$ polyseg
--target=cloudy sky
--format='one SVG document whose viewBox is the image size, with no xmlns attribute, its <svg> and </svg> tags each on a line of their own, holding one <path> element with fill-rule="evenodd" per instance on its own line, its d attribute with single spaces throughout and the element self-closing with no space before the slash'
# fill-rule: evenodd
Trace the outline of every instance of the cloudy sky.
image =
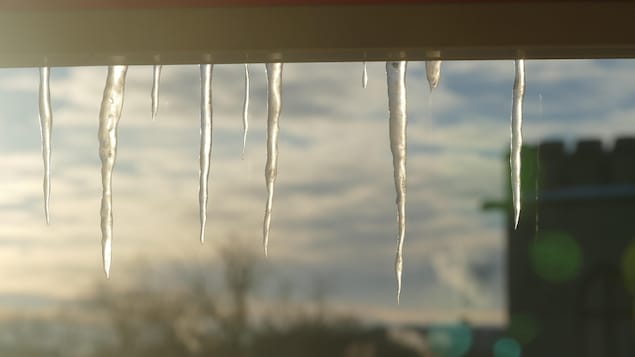
<svg viewBox="0 0 635 357">
<path fill-rule="evenodd" d="M 430 97 L 422 62 L 411 62 L 408 68 L 408 194 L 404 286 L 401 305 L 396 305 L 393 267 L 396 231 L 396 207 L 388 134 L 385 64 L 368 63 L 369 88 L 361 88 L 361 63 L 285 64 L 283 75 L 283 110 L 281 118 L 280 158 L 268 259 L 264 262 L 268 277 L 258 286 L 263 295 L 272 294 L 286 281 L 303 294 L 317 278 L 327 282 L 331 304 L 375 320 L 421 322 L 466 318 L 487 324 L 505 321 L 504 266 L 504 215 L 480 210 L 483 200 L 504 198 L 506 181 L 504 152 L 509 142 L 509 123 L 514 66 L 512 61 L 444 62 L 441 84 Z M 165 66 L 162 73 L 159 116 L 153 123 L 150 114 L 151 66 L 136 66 L 129 68 L 114 185 L 115 235 L 111 284 L 127 280 L 138 261 L 159 267 L 174 262 L 207 261 L 218 266 L 214 247 L 230 239 L 243 239 L 260 252 L 265 194 L 264 174 L 265 154 L 266 83 L 263 65 L 251 65 L 250 129 L 245 159 L 241 161 L 243 73 L 242 65 L 216 65 L 214 71 L 214 138 L 206 246 L 200 247 L 198 213 L 199 71 L 197 66 Z M 38 69 L 0 69 L 0 282 L 0 310 L 18 310 L 49 302 L 70 301 L 85 294 L 103 279 L 99 230 L 100 180 L 97 134 L 99 108 L 106 74 L 106 68 L 65 68 L 52 70 L 51 89 L 54 115 L 51 226 L 45 226 L 42 199 L 42 169 L 37 108 Z M 616 136 L 635 133 L 635 85 L 631 80 L 635 61 L 578 61 L 528 61 L 524 132 L 528 143 L 544 138 L 561 138 L 571 143 L 577 138 L 600 137 L 608 147 Z"/>
</svg>

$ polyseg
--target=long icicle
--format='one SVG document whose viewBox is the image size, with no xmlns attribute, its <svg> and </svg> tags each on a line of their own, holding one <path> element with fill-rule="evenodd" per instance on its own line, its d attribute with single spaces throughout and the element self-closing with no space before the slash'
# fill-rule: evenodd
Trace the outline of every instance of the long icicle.
<svg viewBox="0 0 635 357">
<path fill-rule="evenodd" d="M 365 87 L 366 89 L 368 81 L 367 64 L 365 60 L 363 63 L 362 84 L 364 89 Z"/>
<path fill-rule="evenodd" d="M 43 186 L 44 204 L 44 210 L 46 223 L 50 224 L 49 204 L 50 200 L 51 182 L 51 148 L 52 116 L 50 93 L 50 67 L 40 67 L 39 97 L 39 115 L 41 134 L 42 151 L 44 170 Z"/>
<path fill-rule="evenodd" d="M 399 304 L 402 284 L 403 260 L 403 248 L 405 236 L 406 214 L 406 183 L 407 179 L 406 168 L 407 138 L 406 130 L 407 126 L 407 106 L 406 79 L 407 61 L 386 62 L 386 64 L 389 110 L 390 114 L 389 121 L 389 127 L 390 145 L 393 158 L 393 165 L 396 194 L 396 201 L 398 213 L 398 242 L 395 265 L 395 270 L 397 281 L 397 300 Z"/>
<path fill-rule="evenodd" d="M 102 249 L 102 254 L 104 269 L 107 278 L 110 277 L 111 258 L 112 254 L 113 224 L 112 191 L 112 175 L 115 164 L 117 151 L 117 129 L 123 106 L 126 75 L 128 66 L 124 65 L 108 66 L 108 73 L 99 116 L 99 129 L 98 133 L 99 143 L 99 152 L 102 165 L 101 169 L 102 183 L 101 217 Z"/>
<path fill-rule="evenodd" d="M 524 59 L 517 59 L 515 62 L 515 77 L 513 89 L 513 99 L 511 125 L 511 142 L 510 155 L 511 177 L 514 220 L 514 230 L 518 225 L 521 208 L 521 158 L 522 136 L 522 111 L 525 88 L 525 66 Z"/>
<path fill-rule="evenodd" d="M 212 151 L 212 78 L 213 64 L 200 64 L 201 88 L 201 118 L 200 141 L 200 151 L 199 158 L 200 162 L 199 177 L 199 196 L 200 232 L 200 242 L 204 244 L 205 236 L 205 229 L 207 216 L 208 184 Z"/>
<path fill-rule="evenodd" d="M 249 94 L 250 88 L 249 71 L 248 66 L 246 63 L 244 66 L 244 79 L 245 77 L 244 83 L 245 89 L 243 107 L 243 139 L 242 154 L 242 158 L 244 159 L 248 129 L 249 129 L 248 117 L 249 101 Z"/>
<path fill-rule="evenodd" d="M 152 114 L 152 119 L 155 119 L 158 112 L 159 102 L 159 92 L 160 76 L 162 68 L 162 65 L 153 65 L 153 82 L 151 94 L 151 104 L 152 106 L 151 110 Z"/>
<path fill-rule="evenodd" d="M 440 81 L 441 75 L 441 68 L 442 60 L 427 60 L 426 63 L 426 75 L 430 90 L 431 91 L 437 87 Z"/>
<path fill-rule="evenodd" d="M 274 186 L 277 175 L 278 157 L 278 146 L 279 120 L 281 109 L 281 87 L 283 63 L 268 63 L 266 66 L 268 85 L 268 102 L 267 125 L 267 158 L 265 170 L 265 175 L 267 190 L 267 201 L 265 211 L 263 230 L 263 243 L 265 256 L 268 256 L 268 246 L 273 200 Z"/>
</svg>

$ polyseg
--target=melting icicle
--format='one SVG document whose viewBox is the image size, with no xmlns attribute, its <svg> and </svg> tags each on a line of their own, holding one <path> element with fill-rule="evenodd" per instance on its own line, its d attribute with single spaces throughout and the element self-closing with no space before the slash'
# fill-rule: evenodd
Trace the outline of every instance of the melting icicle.
<svg viewBox="0 0 635 357">
<path fill-rule="evenodd" d="M 511 127 L 511 144 L 510 155 L 511 177 L 512 192 L 514 219 L 514 227 L 516 229 L 519 221 L 521 206 L 521 158 L 522 136 L 522 110 L 525 88 L 525 66 L 524 59 L 517 59 L 515 62 L 515 77 L 513 89 L 513 101 Z"/>
<path fill-rule="evenodd" d="M 283 67 L 282 63 L 267 63 L 266 67 L 268 86 L 268 102 L 267 125 L 267 158 L 265 170 L 265 175 L 267 190 L 267 199 L 263 230 L 263 242 L 265 255 L 268 255 L 268 245 L 274 189 L 274 184 L 277 176 L 279 120 L 281 108 L 281 89 L 282 71 Z"/>
<path fill-rule="evenodd" d="M 250 87 L 249 78 L 249 71 L 248 66 L 246 63 L 244 66 L 245 86 L 245 90 L 243 108 L 243 137 L 242 156 L 243 160 L 244 158 L 247 135 L 249 125 L 248 124 L 248 119 L 249 97 L 249 91 Z"/>
<path fill-rule="evenodd" d="M 116 65 L 114 66 L 109 66 L 106 84 L 103 95 L 99 117 L 99 130 L 98 134 L 99 142 L 99 152 L 102 165 L 101 169 L 102 183 L 101 220 L 102 244 L 102 254 L 105 274 L 109 279 L 110 273 L 112 248 L 113 230 L 112 189 L 112 174 L 115 163 L 117 150 L 117 129 L 123 106 L 125 84 L 127 69 L 127 65 Z"/>
<path fill-rule="evenodd" d="M 393 158 L 393 163 L 394 177 L 397 199 L 396 199 L 398 214 L 398 245 L 396 254 L 395 269 L 398 287 L 397 288 L 397 302 L 400 298 L 403 266 L 403 247 L 405 235 L 406 214 L 405 210 L 406 196 L 406 162 L 407 140 L 406 130 L 407 124 L 406 72 L 407 66 L 407 61 L 398 61 L 396 62 L 387 62 L 386 67 L 388 87 L 388 98 L 390 115 L 389 120 L 389 127 L 390 145 Z"/>
<path fill-rule="evenodd" d="M 440 81 L 441 75 L 441 66 L 442 60 L 430 60 L 426 62 L 426 75 L 430 90 L 431 91 L 437 87 Z"/>
<path fill-rule="evenodd" d="M 205 236 L 205 230 L 207 214 L 208 188 L 208 183 L 212 151 L 212 76 L 213 64 L 204 64 L 200 65 L 201 87 L 201 119 L 200 142 L 200 154 L 199 158 L 200 162 L 199 179 L 199 210 L 201 227 L 200 228 L 200 241 L 204 244 Z"/>
<path fill-rule="evenodd" d="M 162 65 L 154 65 L 153 70 L 153 82 L 151 94 L 152 112 L 152 119 L 155 119 L 158 112 L 159 100 L 159 87 L 160 77 Z"/>
<path fill-rule="evenodd" d="M 39 95 L 39 115 L 41 132 L 42 150 L 44 169 L 43 189 L 44 199 L 44 208 L 46 223 L 50 224 L 49 206 L 51 185 L 50 181 L 51 145 L 52 117 L 50 94 L 50 67 L 41 67 L 40 70 Z"/>
<path fill-rule="evenodd" d="M 362 82 L 363 88 L 365 88 L 367 87 L 368 77 L 367 68 L 367 64 L 365 60 L 363 63 L 363 67 Z"/>
</svg>

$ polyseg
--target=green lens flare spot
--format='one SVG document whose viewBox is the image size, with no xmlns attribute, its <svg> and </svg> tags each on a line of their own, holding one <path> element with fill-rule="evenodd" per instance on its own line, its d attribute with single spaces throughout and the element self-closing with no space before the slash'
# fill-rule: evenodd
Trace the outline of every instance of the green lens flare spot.
<svg viewBox="0 0 635 357">
<path fill-rule="evenodd" d="M 521 347 L 519 343 L 515 340 L 510 338 L 500 338 L 494 345 L 493 349 L 494 357 L 521 357 Z"/>
<path fill-rule="evenodd" d="M 473 338 L 471 329 L 466 323 L 456 323 L 458 324 L 439 325 L 433 326 L 428 330 L 427 337 L 429 343 L 432 351 L 435 353 L 435 356 L 451 357 L 462 357 L 468 352 L 471 347 Z"/>
<path fill-rule="evenodd" d="M 535 240 L 531 242 L 529 251 L 531 263 L 536 274 L 543 279 L 549 282 L 559 283 L 568 281 L 574 279 L 578 274 L 582 265 L 583 255 L 582 250 L 577 242 L 571 237 L 564 232 L 556 231 L 547 231 L 537 236 Z"/>
<path fill-rule="evenodd" d="M 538 323 L 535 318 L 529 315 L 519 314 L 511 317 L 509 326 L 508 330 L 508 334 L 523 345 L 526 345 L 532 342 L 537 336 L 539 332 L 539 327 Z"/>
<path fill-rule="evenodd" d="M 635 296 L 635 239 L 633 239 L 628 246 L 622 258 L 622 271 L 626 287 L 631 294 Z"/>
</svg>

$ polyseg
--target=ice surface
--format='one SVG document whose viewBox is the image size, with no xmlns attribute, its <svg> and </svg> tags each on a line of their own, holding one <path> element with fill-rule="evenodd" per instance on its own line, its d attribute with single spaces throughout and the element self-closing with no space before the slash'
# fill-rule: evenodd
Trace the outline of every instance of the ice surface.
<svg viewBox="0 0 635 357">
<path fill-rule="evenodd" d="M 281 93 L 281 87 L 283 63 L 268 63 L 266 66 L 268 85 L 268 102 L 267 125 L 267 158 L 265 170 L 265 177 L 267 189 L 267 200 L 263 228 L 263 243 L 265 255 L 268 255 L 268 247 L 274 191 L 274 186 L 277 175 L 278 157 L 278 146 L 279 120 L 282 102 Z"/>
<path fill-rule="evenodd" d="M 49 224 L 50 220 L 49 208 L 51 185 L 51 142 L 52 120 L 52 114 L 50 94 L 50 67 L 40 67 L 39 97 L 39 114 L 41 133 L 41 140 L 44 171 L 43 185 L 44 203 L 44 208 L 46 223 Z"/>
<path fill-rule="evenodd" d="M 208 189 L 208 184 L 210 169 L 212 150 L 212 78 L 213 64 L 200 64 L 201 88 L 201 118 L 200 141 L 200 151 L 199 158 L 200 162 L 199 175 L 199 201 L 200 231 L 200 241 L 204 244 L 207 213 Z"/>
<path fill-rule="evenodd" d="M 389 119 L 389 127 L 390 145 L 393 158 L 393 167 L 396 192 L 397 199 L 396 199 L 398 215 L 398 245 L 396 254 L 395 269 L 398 287 L 397 288 L 397 297 L 398 303 L 400 298 L 402 282 L 403 262 L 403 248 L 405 236 L 406 214 L 406 165 L 407 143 L 407 106 L 406 79 L 407 61 L 386 62 L 389 110 L 390 114 Z"/>
<path fill-rule="evenodd" d="M 154 65 L 153 70 L 153 82 L 151 94 L 152 115 L 152 119 L 155 119 L 158 112 L 159 102 L 159 89 L 160 77 L 162 66 L 160 65 Z"/>
<path fill-rule="evenodd" d="M 245 90 L 243 106 L 243 136 L 242 157 L 244 158 L 248 130 L 249 128 L 248 118 L 249 100 L 250 82 L 248 65 L 246 63 L 244 66 L 244 76 L 245 80 L 244 84 Z"/>
<path fill-rule="evenodd" d="M 511 179 L 513 206 L 514 220 L 514 227 L 516 229 L 519 221 L 521 206 L 521 158 L 522 136 L 522 125 L 523 103 L 525 88 L 525 66 L 524 59 L 517 59 L 515 62 L 515 79 L 513 87 L 513 98 L 511 128 L 511 144 L 510 155 Z"/>
<path fill-rule="evenodd" d="M 429 86 L 431 91 L 436 88 L 437 88 L 441 78 L 441 68 L 442 60 L 430 60 L 426 62 L 426 75 Z"/>
<path fill-rule="evenodd" d="M 128 66 L 124 65 L 108 66 L 107 79 L 103 95 L 99 117 L 99 129 L 98 133 L 100 158 L 102 165 L 101 169 L 102 183 L 101 218 L 102 248 L 102 254 L 104 269 L 106 276 L 110 277 L 113 231 L 112 183 L 112 175 L 115 164 L 117 151 L 117 129 L 123 106 L 126 75 Z"/>
</svg>

